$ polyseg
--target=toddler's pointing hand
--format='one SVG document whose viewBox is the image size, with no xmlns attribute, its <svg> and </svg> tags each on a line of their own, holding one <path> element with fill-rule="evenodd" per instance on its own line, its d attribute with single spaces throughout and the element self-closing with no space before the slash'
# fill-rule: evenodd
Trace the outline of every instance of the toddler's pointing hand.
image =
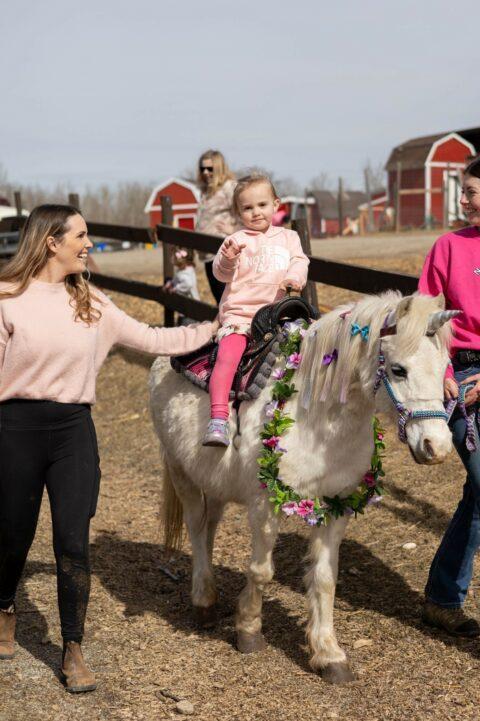
<svg viewBox="0 0 480 721">
<path fill-rule="evenodd" d="M 229 259 L 233 259 L 237 257 L 245 247 L 245 244 L 243 243 L 238 244 L 233 238 L 227 238 L 224 242 L 221 248 L 221 254 L 225 257 Z"/>
</svg>

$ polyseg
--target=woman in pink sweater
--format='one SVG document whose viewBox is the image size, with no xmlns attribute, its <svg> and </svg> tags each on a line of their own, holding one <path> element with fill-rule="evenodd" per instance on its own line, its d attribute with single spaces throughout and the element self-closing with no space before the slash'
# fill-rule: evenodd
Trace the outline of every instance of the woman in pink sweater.
<svg viewBox="0 0 480 721">
<path fill-rule="evenodd" d="M 294 231 L 272 225 L 272 217 L 277 210 L 280 202 L 274 187 L 269 178 L 258 174 L 239 179 L 233 195 L 234 208 L 245 227 L 225 239 L 214 260 L 213 271 L 216 278 L 226 284 L 220 303 L 219 314 L 221 326 L 217 336 L 219 344 L 217 358 L 210 382 L 211 417 L 203 443 L 208 446 L 228 446 L 230 442 L 228 421 L 229 415 L 228 398 L 235 374 L 246 346 L 252 320 L 257 310 L 284 297 L 287 286 L 299 291 L 306 285 L 309 260 L 303 252 L 298 234 Z"/>
<path fill-rule="evenodd" d="M 152 328 L 131 318 L 118 308 L 103 294 L 89 285 L 83 277 L 91 244 L 84 219 L 74 207 L 59 205 L 43 205 L 33 210 L 25 225 L 17 254 L 0 272 L 0 660 L 13 658 L 16 617 L 14 603 L 16 591 L 35 532 L 44 486 L 49 494 L 53 531 L 53 542 L 57 568 L 58 598 L 63 641 L 62 672 L 66 689 L 74 693 L 92 690 L 96 687 L 95 678 L 85 665 L 81 648 L 90 584 L 88 541 L 90 519 L 95 514 L 100 476 L 97 442 L 89 408 L 95 401 L 95 382 L 96 376 L 111 347 L 118 344 L 156 355 L 188 352 L 207 343 L 218 325 L 209 323 L 172 329 Z"/>
<path fill-rule="evenodd" d="M 432 562 L 426 589 L 426 601 L 423 612 L 425 622 L 458 636 L 475 637 L 480 635 L 480 625 L 475 618 L 466 616 L 462 608 L 472 576 L 474 557 L 480 545 L 480 444 L 478 432 L 478 418 L 480 391 L 480 158 L 471 162 L 465 170 L 461 202 L 465 215 L 472 226 L 440 236 L 427 256 L 419 283 L 419 291 L 431 295 L 444 294 L 447 309 L 459 309 L 463 311 L 452 323 L 454 332 L 451 348 L 451 363 L 447 369 L 444 384 L 446 399 L 458 397 L 459 384 L 471 385 L 465 396 L 465 405 L 474 407 L 476 450 L 469 450 L 466 443 L 467 423 L 461 412 L 455 411 L 450 422 L 454 443 L 467 472 L 462 498 Z"/>
</svg>

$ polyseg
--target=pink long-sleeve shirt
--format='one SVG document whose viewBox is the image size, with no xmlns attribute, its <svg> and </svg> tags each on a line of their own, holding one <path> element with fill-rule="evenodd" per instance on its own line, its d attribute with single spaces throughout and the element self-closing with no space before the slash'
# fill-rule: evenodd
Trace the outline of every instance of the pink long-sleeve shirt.
<svg viewBox="0 0 480 721">
<path fill-rule="evenodd" d="M 294 231 L 280 227 L 270 226 L 265 233 L 246 229 L 238 231 L 229 237 L 246 246 L 236 258 L 229 259 L 222 255 L 220 247 L 213 264 L 213 273 L 218 280 L 227 283 L 219 307 L 219 314 L 221 325 L 242 325 L 249 324 L 258 310 L 263 306 L 280 300 L 286 293 L 279 287 L 282 282 L 289 280 L 294 281 L 301 289 L 306 285 L 309 261 L 302 249 L 299 235 Z"/>
<path fill-rule="evenodd" d="M 212 323 L 175 328 L 154 328 L 133 319 L 121 310 L 106 296 L 95 288 L 91 292 L 100 299 L 92 304 L 102 312 L 100 320 L 89 325 L 74 319 L 74 310 L 70 304 L 71 298 L 63 283 L 50 283 L 32 280 L 26 290 L 18 296 L 0 298 L 0 401 L 16 398 L 50 400 L 66 403 L 94 403 L 96 376 L 111 347 L 117 344 L 155 355 L 183 354 L 207 343 L 212 335 Z M 11 288 L 11 284 L 1 283 L 0 290 Z"/>
<path fill-rule="evenodd" d="M 447 309 L 456 309 L 464 311 L 452 320 L 454 332 L 450 350 L 451 358 L 460 350 L 480 350 L 480 229 L 474 226 L 444 234 L 434 244 L 426 258 L 419 282 L 418 288 L 421 293 L 434 296 L 443 293 L 445 297 Z M 449 364 L 445 377 L 453 377 L 453 367 Z"/>
</svg>

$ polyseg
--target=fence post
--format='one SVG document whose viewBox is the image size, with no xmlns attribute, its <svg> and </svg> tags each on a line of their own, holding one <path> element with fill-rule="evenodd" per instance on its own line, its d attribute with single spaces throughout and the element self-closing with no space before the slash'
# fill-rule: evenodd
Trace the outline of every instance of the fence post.
<svg viewBox="0 0 480 721">
<path fill-rule="evenodd" d="M 296 231 L 299 235 L 304 253 L 309 256 L 311 255 L 311 245 L 307 219 L 297 219 L 292 221 L 292 229 Z M 306 285 L 302 292 L 302 296 L 314 309 L 319 310 L 315 282 L 308 280 Z"/>
<path fill-rule="evenodd" d="M 169 244 L 163 243 L 163 279 L 165 284 L 167 279 L 173 277 L 174 271 L 171 255 L 172 248 Z M 173 217 L 172 200 L 170 196 L 161 196 L 161 201 L 162 223 L 166 225 L 173 226 Z M 175 315 L 173 311 L 164 307 L 164 323 L 165 327 L 173 327 L 175 323 Z"/>
<path fill-rule="evenodd" d="M 16 208 L 16 213 L 19 218 L 22 214 L 22 205 L 21 192 L 19 191 L 15 191 L 14 194 L 14 200 Z"/>
<path fill-rule="evenodd" d="M 337 199 L 338 207 L 338 215 L 339 231 L 339 235 L 342 236 L 344 227 L 343 201 L 343 181 L 341 177 L 339 177 L 338 182 L 338 195 Z"/>
<path fill-rule="evenodd" d="M 75 208 L 80 211 L 80 205 L 79 194 L 75 193 L 69 193 L 68 196 L 68 203 Z"/>
</svg>

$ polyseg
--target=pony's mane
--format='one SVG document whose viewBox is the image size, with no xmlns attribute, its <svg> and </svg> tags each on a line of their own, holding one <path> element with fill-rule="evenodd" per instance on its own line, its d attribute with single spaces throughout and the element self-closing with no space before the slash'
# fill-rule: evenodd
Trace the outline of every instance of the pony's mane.
<svg viewBox="0 0 480 721">
<path fill-rule="evenodd" d="M 396 309 L 403 297 L 398 291 L 388 291 L 379 295 L 366 296 L 356 303 L 339 306 L 311 325 L 306 334 L 302 346 L 302 361 L 298 375 L 299 385 L 301 389 L 301 402 L 304 407 L 329 400 L 345 403 L 350 386 L 354 380 L 360 380 L 360 371 L 368 366 L 368 378 L 374 381 L 374 368 L 377 361 L 378 343 L 382 326 L 390 313 L 393 322 Z M 397 321 L 397 333 L 393 337 L 406 354 L 414 353 L 426 331 L 430 315 L 440 309 L 434 297 L 414 294 L 410 299 L 409 310 Z M 448 346 L 451 334 L 450 324 L 444 324 L 434 336 L 442 346 Z M 353 323 L 362 328 L 368 327 L 368 341 L 363 340 L 360 332 L 352 336 Z M 323 363 L 324 358 L 332 355 L 336 350 L 337 359 L 327 364 Z"/>
</svg>

